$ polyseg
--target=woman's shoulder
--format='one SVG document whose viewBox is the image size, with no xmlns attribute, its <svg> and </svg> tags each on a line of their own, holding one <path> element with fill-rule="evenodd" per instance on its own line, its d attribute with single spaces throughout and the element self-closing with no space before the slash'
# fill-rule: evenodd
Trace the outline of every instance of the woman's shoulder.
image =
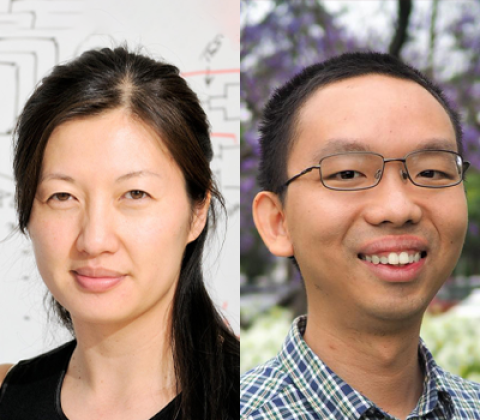
<svg viewBox="0 0 480 420">
<path fill-rule="evenodd" d="M 22 360 L 15 365 L 7 364 L 0 365 L 0 387 L 7 379 L 9 382 L 21 382 L 22 378 L 28 377 L 38 379 L 50 375 L 52 372 L 63 368 L 69 360 L 76 345 L 76 341 L 72 341 L 39 356 L 26 360 Z M 10 375 L 7 374 L 11 371 Z"/>
<path fill-rule="evenodd" d="M 0 386 L 1 386 L 6 376 L 10 370 L 14 365 L 12 364 L 1 364 L 0 367 Z"/>
</svg>

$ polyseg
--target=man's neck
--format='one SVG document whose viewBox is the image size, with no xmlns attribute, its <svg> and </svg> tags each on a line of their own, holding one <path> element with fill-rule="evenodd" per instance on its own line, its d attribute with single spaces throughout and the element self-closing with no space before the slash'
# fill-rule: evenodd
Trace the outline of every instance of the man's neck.
<svg viewBox="0 0 480 420">
<path fill-rule="evenodd" d="M 388 335 L 384 333 L 376 334 L 372 331 L 362 331 L 357 328 L 346 327 L 340 322 L 335 324 L 334 328 L 324 319 L 309 315 L 306 330 L 304 336 L 305 341 L 327 366 L 351 386 L 389 414 L 401 419 L 405 419 L 415 407 L 423 391 L 424 374 L 418 358 L 419 331 L 420 323 Z"/>
</svg>

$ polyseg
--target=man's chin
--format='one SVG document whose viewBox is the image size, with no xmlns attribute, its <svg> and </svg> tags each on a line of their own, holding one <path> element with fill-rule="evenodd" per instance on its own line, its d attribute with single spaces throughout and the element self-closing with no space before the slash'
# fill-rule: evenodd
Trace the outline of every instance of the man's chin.
<svg viewBox="0 0 480 420">
<path fill-rule="evenodd" d="M 380 331 L 384 334 L 391 333 L 395 331 L 399 331 L 416 325 L 420 326 L 422 319 L 430 301 L 419 298 L 411 298 L 407 300 L 395 302 L 393 299 L 386 302 L 385 301 L 378 304 L 364 309 L 365 316 L 369 327 Z"/>
</svg>

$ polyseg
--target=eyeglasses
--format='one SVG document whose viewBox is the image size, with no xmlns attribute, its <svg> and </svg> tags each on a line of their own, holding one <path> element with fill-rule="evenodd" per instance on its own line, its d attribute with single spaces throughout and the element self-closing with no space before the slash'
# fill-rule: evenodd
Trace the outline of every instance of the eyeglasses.
<svg viewBox="0 0 480 420">
<path fill-rule="evenodd" d="M 430 188 L 442 188 L 455 186 L 462 182 L 465 173 L 471 164 L 463 160 L 458 153 L 446 150 L 420 150 L 408 153 L 404 158 L 391 158 L 385 159 L 382 155 L 372 152 L 348 152 L 335 154 L 323 157 L 317 165 L 308 168 L 287 180 L 280 189 L 286 188 L 293 181 L 315 169 L 319 170 L 320 180 L 326 188 L 339 191 L 354 191 L 363 190 L 375 187 L 381 181 L 386 163 L 391 162 L 402 162 L 404 167 L 401 171 L 402 179 L 409 179 L 415 186 Z"/>
</svg>

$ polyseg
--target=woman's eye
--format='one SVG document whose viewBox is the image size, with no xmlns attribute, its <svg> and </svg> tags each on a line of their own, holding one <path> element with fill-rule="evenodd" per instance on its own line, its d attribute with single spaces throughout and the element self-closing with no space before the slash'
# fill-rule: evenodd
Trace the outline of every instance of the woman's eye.
<svg viewBox="0 0 480 420">
<path fill-rule="evenodd" d="M 68 193 L 54 193 L 49 199 L 49 200 L 53 200 L 61 202 L 64 202 L 69 200 L 72 198 L 74 198 Z"/>
<path fill-rule="evenodd" d="M 139 190 L 133 190 L 131 191 L 127 192 L 125 196 L 130 199 L 137 200 L 138 200 L 149 197 L 149 194 L 143 191 Z"/>
</svg>

